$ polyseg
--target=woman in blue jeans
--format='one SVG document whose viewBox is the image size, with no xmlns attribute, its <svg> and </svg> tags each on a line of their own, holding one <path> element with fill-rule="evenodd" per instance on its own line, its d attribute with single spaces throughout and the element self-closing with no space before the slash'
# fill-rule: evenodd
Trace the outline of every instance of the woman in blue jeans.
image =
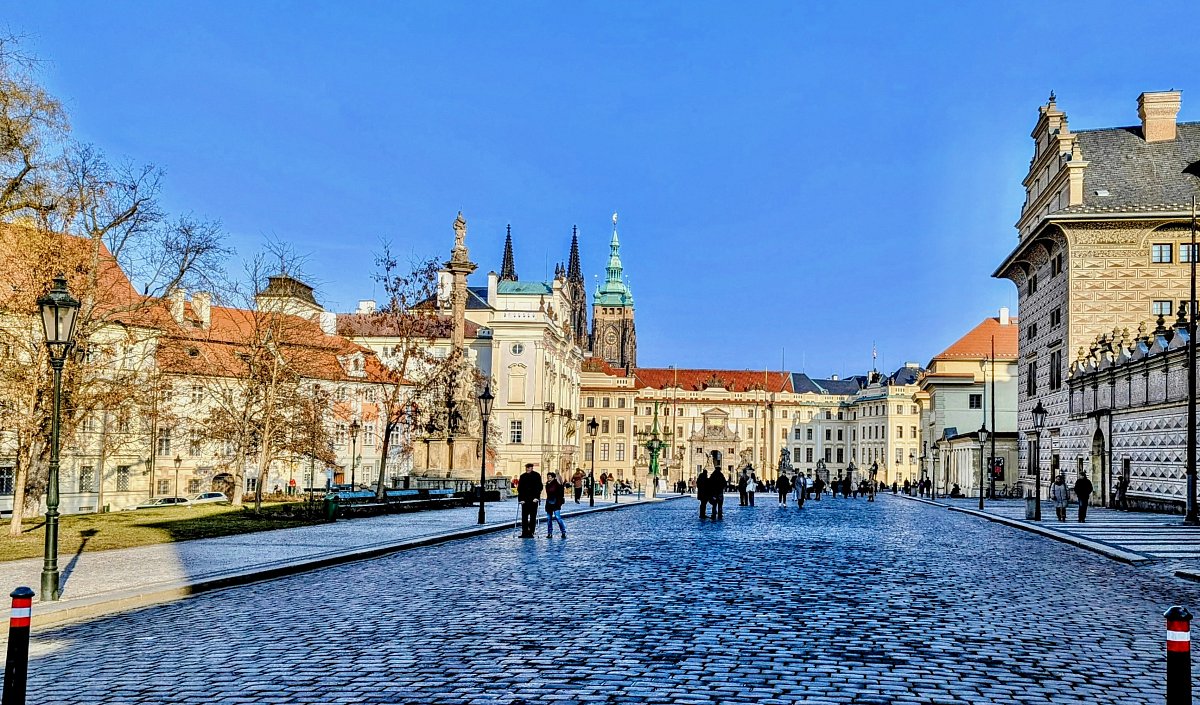
<svg viewBox="0 0 1200 705">
<path fill-rule="evenodd" d="M 547 538 L 552 537 L 553 527 L 553 521 L 558 523 L 562 538 L 566 537 L 565 526 L 561 516 L 561 510 L 565 502 L 565 487 L 554 472 L 549 472 L 545 490 L 546 494 L 547 532 Z"/>
</svg>

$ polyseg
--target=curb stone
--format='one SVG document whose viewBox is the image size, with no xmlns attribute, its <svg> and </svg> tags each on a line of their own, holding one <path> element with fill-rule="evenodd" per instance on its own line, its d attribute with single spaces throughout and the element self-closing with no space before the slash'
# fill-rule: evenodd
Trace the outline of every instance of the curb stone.
<svg viewBox="0 0 1200 705">
<path fill-rule="evenodd" d="M 166 581 L 129 589 L 107 592 L 54 603 L 34 603 L 31 622 L 34 628 L 88 620 L 98 617 L 156 605 L 207 592 L 264 581 L 348 563 L 376 558 L 408 550 L 513 530 L 516 521 L 464 528 L 393 541 L 387 541 L 293 559 L 287 559 L 259 564 L 255 566 L 211 573 L 188 580 Z M 630 503 L 580 509 L 566 513 L 564 517 L 573 517 L 682 499 L 689 494 L 650 500 L 635 500 Z"/>
<path fill-rule="evenodd" d="M 1140 553 L 1124 550 L 1098 542 L 1059 532 L 1027 521 L 1017 520 L 977 510 L 943 504 L 927 499 L 900 495 L 904 499 L 974 516 L 1039 535 L 1087 550 L 1117 561 L 1133 565 L 1140 565 L 1152 562 L 1153 558 Z M 1200 583 L 1200 575 L 1195 579 Z"/>
</svg>

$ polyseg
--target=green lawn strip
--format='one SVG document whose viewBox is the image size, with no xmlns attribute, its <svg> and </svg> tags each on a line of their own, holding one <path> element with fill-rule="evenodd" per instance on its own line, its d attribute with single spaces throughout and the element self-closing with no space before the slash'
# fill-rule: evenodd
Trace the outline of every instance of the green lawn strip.
<svg viewBox="0 0 1200 705">
<path fill-rule="evenodd" d="M 322 523 L 324 519 L 299 516 L 299 512 L 288 511 L 303 507 L 303 502 L 290 504 L 264 505 L 261 513 L 216 504 L 66 516 L 61 517 L 59 532 L 59 557 L 61 562 L 80 552 L 90 552 L 241 534 Z M 0 561 L 42 557 L 44 547 L 44 517 L 26 520 L 21 537 L 10 537 L 5 531 L 0 541 Z"/>
</svg>

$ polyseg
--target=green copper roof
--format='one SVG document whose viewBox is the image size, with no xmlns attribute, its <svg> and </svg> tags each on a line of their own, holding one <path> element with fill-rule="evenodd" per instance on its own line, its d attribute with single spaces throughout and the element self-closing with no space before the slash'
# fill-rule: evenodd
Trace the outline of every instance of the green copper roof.
<svg viewBox="0 0 1200 705">
<path fill-rule="evenodd" d="M 623 280 L 623 268 L 619 253 L 620 247 L 614 214 L 614 224 L 613 233 L 610 243 L 610 256 L 606 270 L 606 280 L 597 287 L 594 297 L 594 305 L 614 307 L 632 307 L 634 304 L 632 295 L 628 287 Z"/>
<path fill-rule="evenodd" d="M 550 283 L 536 281 L 517 281 L 505 280 L 497 283 L 497 294 L 548 295 L 552 293 L 553 289 Z"/>
</svg>

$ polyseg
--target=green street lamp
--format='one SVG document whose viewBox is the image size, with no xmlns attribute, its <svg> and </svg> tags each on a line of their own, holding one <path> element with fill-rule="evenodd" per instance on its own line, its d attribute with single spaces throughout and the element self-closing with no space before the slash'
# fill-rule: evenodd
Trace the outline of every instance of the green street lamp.
<svg viewBox="0 0 1200 705">
<path fill-rule="evenodd" d="M 481 526 L 486 523 L 484 499 L 486 476 L 486 449 L 489 420 L 493 405 L 494 397 L 490 390 L 490 385 L 486 385 L 478 397 L 481 421 L 482 444 L 481 449 L 481 469 L 479 491 L 479 504 L 477 522 Z"/>
<path fill-rule="evenodd" d="M 658 403 L 655 402 L 652 427 L 648 433 L 641 433 L 642 444 L 647 450 L 650 456 L 648 470 L 651 493 L 656 488 L 657 479 L 660 473 L 659 456 L 666 444 L 662 440 L 658 424 Z"/>
<path fill-rule="evenodd" d="M 594 508 L 595 504 L 594 502 L 595 488 L 594 472 L 596 457 L 596 436 L 599 425 L 595 417 L 592 417 L 587 424 L 587 429 L 588 433 L 591 438 L 591 466 L 589 472 L 589 506 Z"/>
<path fill-rule="evenodd" d="M 51 452 L 48 478 L 44 563 L 41 578 L 41 600 L 58 601 L 60 594 L 60 577 L 57 559 L 58 549 L 59 505 L 60 431 L 61 377 L 66 358 L 74 344 L 74 333 L 80 302 L 69 294 L 65 277 L 61 275 L 54 278 L 52 288 L 37 301 L 41 314 L 49 360 L 53 374 L 53 399 L 51 437 Z"/>
</svg>

